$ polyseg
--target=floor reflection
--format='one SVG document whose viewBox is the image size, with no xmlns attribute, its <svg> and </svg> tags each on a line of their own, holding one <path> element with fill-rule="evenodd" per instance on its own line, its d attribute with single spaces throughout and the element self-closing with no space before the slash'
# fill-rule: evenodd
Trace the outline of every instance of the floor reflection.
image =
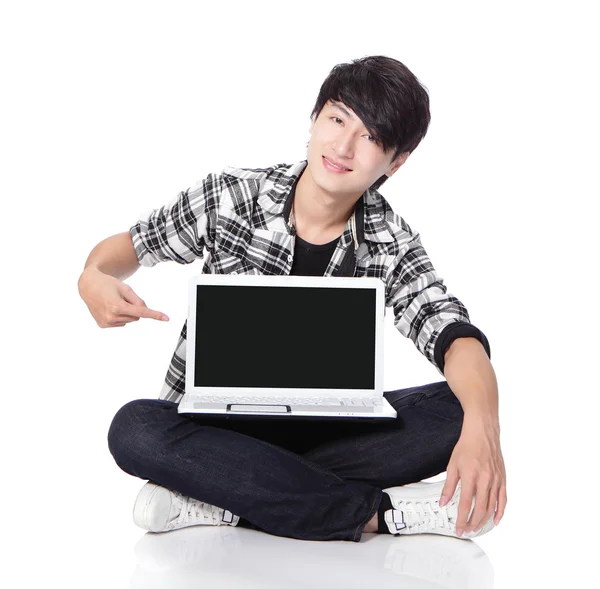
<svg viewBox="0 0 600 589">
<path fill-rule="evenodd" d="M 377 587 L 443 588 L 462 589 L 468 588 L 493 589 L 493 568 L 486 554 L 474 541 L 432 534 L 423 534 L 401 537 L 379 534 L 363 534 L 360 542 L 332 541 L 307 541 L 281 537 L 250 529 L 225 526 L 213 527 L 193 526 L 188 528 L 160 534 L 146 533 L 133 548 L 137 564 L 130 581 L 130 588 L 149 588 L 168 587 L 172 589 L 198 587 L 200 583 L 210 581 L 212 587 L 277 588 L 363 588 L 375 583 Z"/>
</svg>

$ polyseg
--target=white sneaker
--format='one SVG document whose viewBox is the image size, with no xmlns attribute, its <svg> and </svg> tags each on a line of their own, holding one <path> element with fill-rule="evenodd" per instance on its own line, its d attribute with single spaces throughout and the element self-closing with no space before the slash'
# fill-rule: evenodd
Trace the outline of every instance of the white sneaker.
<svg viewBox="0 0 600 589">
<path fill-rule="evenodd" d="M 393 509 L 385 511 L 384 519 L 391 534 L 416 534 L 429 533 L 455 537 L 461 539 L 470 539 L 487 533 L 495 526 L 493 521 L 494 515 L 489 518 L 480 529 L 458 536 L 456 532 L 456 523 L 458 516 L 458 506 L 460 498 L 461 482 L 459 481 L 453 496 L 444 506 L 438 505 L 446 480 L 436 482 L 417 482 L 401 486 L 382 489 L 389 494 Z M 467 521 L 474 508 L 476 500 L 474 496 Z"/>
<path fill-rule="evenodd" d="M 140 491 L 135 502 L 133 512 L 134 523 L 141 528 L 154 532 L 164 532 L 195 525 L 225 525 L 236 526 L 240 518 L 229 511 L 191 498 L 148 481 Z"/>
</svg>

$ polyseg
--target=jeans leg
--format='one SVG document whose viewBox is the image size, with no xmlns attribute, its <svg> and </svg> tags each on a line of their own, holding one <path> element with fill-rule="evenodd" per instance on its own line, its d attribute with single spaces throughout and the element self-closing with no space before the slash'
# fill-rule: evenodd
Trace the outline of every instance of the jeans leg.
<svg viewBox="0 0 600 589">
<path fill-rule="evenodd" d="M 315 440 L 320 436 L 320 441 L 301 456 L 348 481 L 361 481 L 383 489 L 419 481 L 436 475 L 446 470 L 452 452 L 460 436 L 464 414 L 460 402 L 445 381 L 383 393 L 385 397 L 397 411 L 397 419 L 384 423 L 336 423 L 327 431 L 323 430 L 315 432 Z"/>
<path fill-rule="evenodd" d="M 141 399 L 128 402 L 115 414 L 108 433 L 109 450 L 120 468 L 131 475 L 151 481 L 199 500 L 228 510 L 251 522 L 261 530 L 275 535 L 307 540 L 342 540 L 359 541 L 365 525 L 378 510 L 382 494 L 381 489 L 360 481 L 348 481 L 292 451 L 267 441 L 271 436 L 281 441 L 283 432 L 288 432 L 289 422 L 278 428 L 266 419 L 241 422 L 228 420 L 204 422 L 196 417 L 192 419 L 177 413 L 177 404 L 166 400 Z M 305 422 L 299 431 L 305 437 L 310 435 L 311 428 Z M 293 445 L 295 438 L 289 437 L 289 443 Z M 249 435 L 250 430 L 259 436 Z"/>
</svg>

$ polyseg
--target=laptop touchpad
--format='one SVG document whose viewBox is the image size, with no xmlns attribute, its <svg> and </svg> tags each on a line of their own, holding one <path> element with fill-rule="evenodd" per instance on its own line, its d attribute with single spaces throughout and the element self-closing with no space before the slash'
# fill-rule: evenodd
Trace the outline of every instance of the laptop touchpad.
<svg viewBox="0 0 600 589">
<path fill-rule="evenodd" d="M 289 408 L 287 405 L 242 405 L 240 404 L 236 405 L 230 404 L 227 409 L 228 411 L 249 412 L 288 412 Z"/>
</svg>

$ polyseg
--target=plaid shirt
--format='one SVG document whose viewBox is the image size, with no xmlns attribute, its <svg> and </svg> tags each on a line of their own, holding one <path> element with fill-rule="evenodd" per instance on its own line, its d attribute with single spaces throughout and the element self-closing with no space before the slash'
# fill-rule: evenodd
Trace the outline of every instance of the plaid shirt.
<svg viewBox="0 0 600 589">
<path fill-rule="evenodd" d="M 137 258 L 142 266 L 151 267 L 160 262 L 173 261 L 184 264 L 204 259 L 202 273 L 233 274 L 289 275 L 294 260 L 295 232 L 291 207 L 297 181 L 307 164 L 307 159 L 293 165 L 280 164 L 267 168 L 241 168 L 227 167 L 220 173 L 211 173 L 192 187 L 180 192 L 167 205 L 144 213 L 130 231 Z M 433 267 L 417 233 L 413 232 L 403 218 L 394 213 L 390 205 L 377 190 L 369 188 L 361 196 L 337 244 L 324 276 L 379 277 L 385 284 L 385 305 L 393 308 L 395 326 L 402 335 L 411 339 L 422 354 L 444 375 L 444 352 L 456 337 L 477 337 L 491 359 L 489 344 L 483 332 L 470 323 L 468 312 L 460 300 L 450 294 Z M 158 398 L 179 402 L 185 391 L 186 327 L 185 322 Z"/>
</svg>

